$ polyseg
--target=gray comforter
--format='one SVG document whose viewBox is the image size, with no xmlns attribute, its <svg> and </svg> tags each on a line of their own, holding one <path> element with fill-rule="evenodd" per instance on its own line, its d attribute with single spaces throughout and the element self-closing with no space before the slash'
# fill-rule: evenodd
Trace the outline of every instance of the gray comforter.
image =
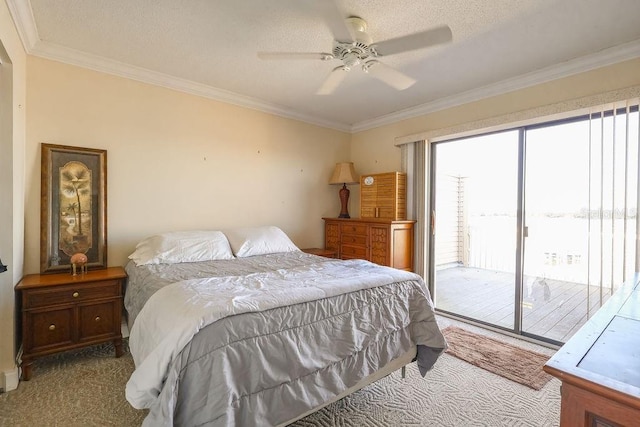
<svg viewBox="0 0 640 427">
<path fill-rule="evenodd" d="M 156 387 L 149 387 L 143 400 L 150 411 L 144 425 L 215 425 L 226 426 L 277 425 L 319 406 L 413 348 L 418 348 L 418 364 L 424 376 L 447 345 L 437 325 L 428 291 L 419 276 L 401 274 L 397 271 L 362 261 L 348 263 L 358 277 L 377 277 L 377 282 L 362 285 L 360 289 L 340 291 L 337 285 L 313 283 L 313 290 L 324 289 L 325 297 L 301 299 L 292 305 L 273 303 L 235 312 L 203 325 L 186 344 L 175 351 L 162 375 L 163 381 Z M 322 279 L 331 282 L 326 272 L 346 267 L 341 262 L 297 252 L 225 261 L 137 267 L 128 264 L 129 281 L 125 301 L 131 325 L 142 310 L 145 318 L 139 326 L 156 316 L 161 320 L 163 313 L 146 313 L 142 307 L 159 289 L 169 290 L 177 284 L 194 283 L 201 287 L 194 294 L 202 293 L 203 285 L 238 284 L 243 276 L 255 280 L 276 276 L 289 277 L 309 277 L 308 271 L 318 270 Z M 380 282 L 380 277 L 400 277 L 404 280 Z M 279 288 L 265 291 L 268 298 Z M 136 360 L 138 370 L 144 360 Z"/>
</svg>

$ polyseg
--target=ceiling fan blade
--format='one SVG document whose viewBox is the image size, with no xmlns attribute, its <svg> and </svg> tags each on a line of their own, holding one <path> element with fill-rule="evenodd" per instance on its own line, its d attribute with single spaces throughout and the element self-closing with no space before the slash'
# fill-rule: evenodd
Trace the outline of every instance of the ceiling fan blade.
<svg viewBox="0 0 640 427">
<path fill-rule="evenodd" d="M 414 84 L 416 80 L 395 69 L 380 62 L 374 60 L 366 63 L 364 67 L 363 66 L 364 71 L 383 82 L 398 90 L 405 90 Z"/>
<path fill-rule="evenodd" d="M 258 58 L 265 60 L 328 60 L 333 59 L 333 55 L 328 53 L 302 52 L 258 52 L 257 54 Z"/>
<path fill-rule="evenodd" d="M 334 92 L 347 75 L 347 71 L 345 70 L 344 66 L 340 66 L 333 69 L 316 93 L 318 95 L 328 95 Z"/>
<path fill-rule="evenodd" d="M 350 27 L 346 24 L 345 17 L 337 3 L 336 0 L 316 0 L 315 4 L 323 18 L 329 27 L 333 35 L 334 39 L 340 42 L 349 43 L 353 42 L 355 40 Z"/>
<path fill-rule="evenodd" d="M 388 40 L 373 44 L 373 48 L 378 56 L 386 56 L 399 53 L 428 47 L 449 42 L 453 39 L 451 29 L 447 26 L 442 26 L 422 32 L 412 34 Z"/>
</svg>

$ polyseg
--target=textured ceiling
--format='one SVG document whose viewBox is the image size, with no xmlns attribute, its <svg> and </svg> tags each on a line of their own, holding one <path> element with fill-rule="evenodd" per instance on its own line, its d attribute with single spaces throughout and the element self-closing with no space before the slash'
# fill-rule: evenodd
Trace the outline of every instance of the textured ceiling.
<svg viewBox="0 0 640 427">
<path fill-rule="evenodd" d="M 416 84 L 404 91 L 397 91 L 357 69 L 351 71 L 333 95 L 322 96 L 314 94 L 330 72 L 340 62 L 313 60 L 265 61 L 257 58 L 257 51 L 331 52 L 333 38 L 328 26 L 317 11 L 317 4 L 324 0 L 6 0 L 29 53 L 130 77 L 345 130 L 359 130 L 426 110 L 462 102 L 631 58 L 640 56 L 640 0 L 336 0 L 344 16 L 359 16 L 367 21 L 369 34 L 375 42 L 410 34 L 445 24 L 452 29 L 453 41 L 445 45 L 383 57 L 379 60 L 418 80 Z"/>
</svg>

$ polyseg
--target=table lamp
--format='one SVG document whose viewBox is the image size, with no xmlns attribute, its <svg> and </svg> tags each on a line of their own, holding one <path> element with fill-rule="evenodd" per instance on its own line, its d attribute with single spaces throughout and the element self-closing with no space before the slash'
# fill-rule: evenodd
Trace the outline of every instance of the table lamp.
<svg viewBox="0 0 640 427">
<path fill-rule="evenodd" d="M 348 202 L 350 191 L 346 186 L 346 184 L 356 184 L 358 183 L 352 162 L 336 163 L 335 169 L 329 183 L 332 184 L 342 184 L 343 186 L 339 191 L 339 196 L 341 203 L 341 210 L 339 218 L 350 218 L 348 211 Z"/>
</svg>

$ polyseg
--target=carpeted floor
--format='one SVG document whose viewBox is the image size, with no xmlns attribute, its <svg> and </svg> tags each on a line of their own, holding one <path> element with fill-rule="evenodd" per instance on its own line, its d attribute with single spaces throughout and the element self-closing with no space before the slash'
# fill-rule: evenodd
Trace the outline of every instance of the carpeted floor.
<svg viewBox="0 0 640 427">
<path fill-rule="evenodd" d="M 423 380 L 414 364 L 408 366 L 406 379 L 401 379 L 399 371 L 295 423 L 295 426 L 413 426 L 463 427 L 472 426 L 523 426 L 542 427 L 558 425 L 560 408 L 559 380 L 553 378 L 539 392 L 445 354 Z M 124 386 L 134 366 L 129 353 L 119 359 L 113 357 L 113 348 L 109 345 L 102 345 L 41 359 L 35 363 L 31 382 L 21 382 L 17 390 L 0 395 L 0 426 L 140 426 L 146 412 L 133 409 L 124 398 Z M 441 317 L 438 321 L 442 328 L 453 325 L 498 338 L 527 349 L 550 355 L 554 351 Z"/>
</svg>

